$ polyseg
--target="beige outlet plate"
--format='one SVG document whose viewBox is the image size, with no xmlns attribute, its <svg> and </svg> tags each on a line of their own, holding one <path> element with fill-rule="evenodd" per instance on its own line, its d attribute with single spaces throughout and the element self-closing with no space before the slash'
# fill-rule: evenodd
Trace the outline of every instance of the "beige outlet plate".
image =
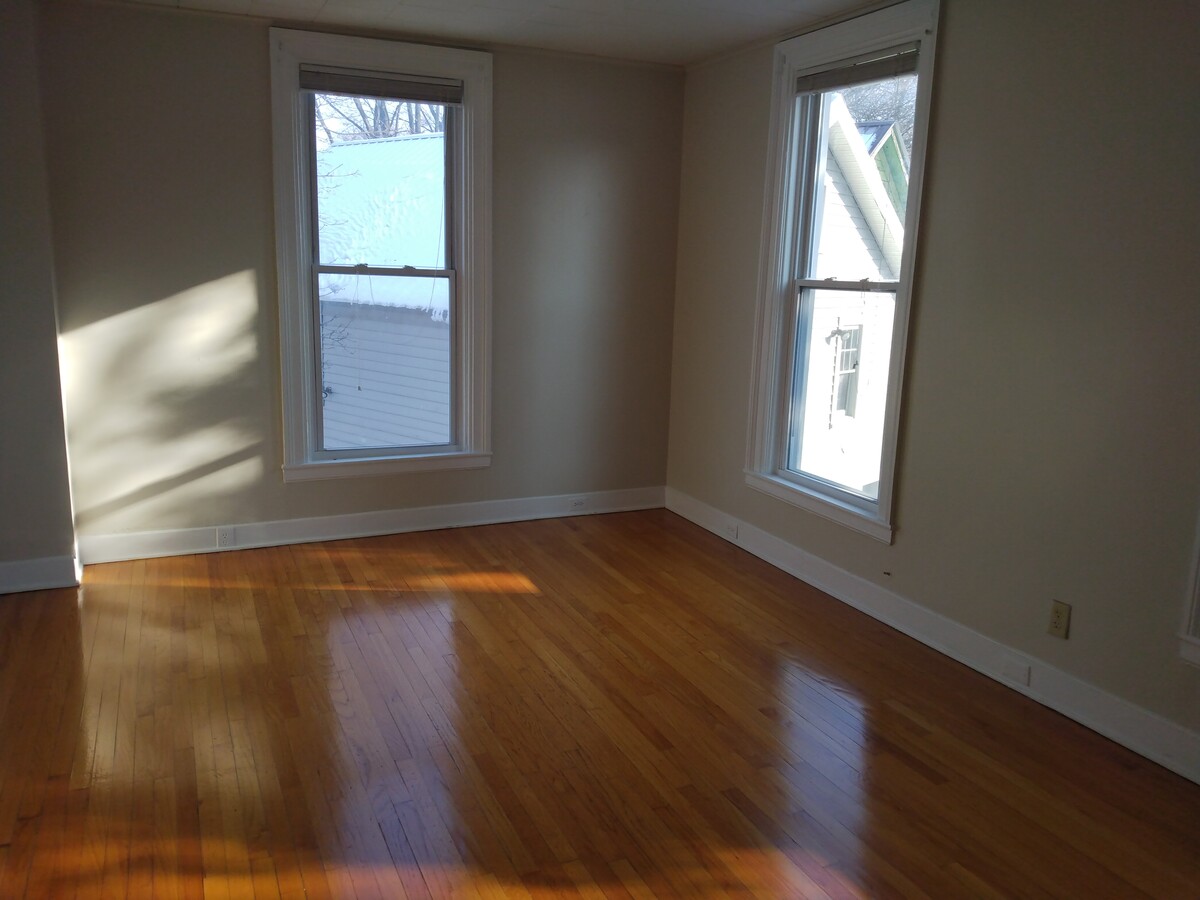
<svg viewBox="0 0 1200 900">
<path fill-rule="evenodd" d="M 1071 608 L 1069 604 L 1059 601 L 1052 601 L 1052 608 L 1049 626 L 1047 630 L 1050 635 L 1063 639 L 1067 639 L 1069 635 Z"/>
</svg>

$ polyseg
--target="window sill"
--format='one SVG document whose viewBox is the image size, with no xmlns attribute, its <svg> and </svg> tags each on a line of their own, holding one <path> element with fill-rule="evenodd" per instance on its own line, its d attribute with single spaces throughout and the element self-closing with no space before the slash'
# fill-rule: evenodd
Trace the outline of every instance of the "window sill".
<svg viewBox="0 0 1200 900">
<path fill-rule="evenodd" d="M 892 544 L 893 529 L 890 523 L 873 516 L 869 512 L 832 496 L 820 493 L 778 476 L 747 470 L 746 481 L 750 487 L 887 544 Z"/>
<path fill-rule="evenodd" d="M 445 452 L 399 457 L 372 457 L 348 459 L 311 461 L 286 464 L 283 468 L 284 482 L 296 482 L 444 470 L 484 468 L 490 466 L 491 454 L 475 452 Z"/>
</svg>

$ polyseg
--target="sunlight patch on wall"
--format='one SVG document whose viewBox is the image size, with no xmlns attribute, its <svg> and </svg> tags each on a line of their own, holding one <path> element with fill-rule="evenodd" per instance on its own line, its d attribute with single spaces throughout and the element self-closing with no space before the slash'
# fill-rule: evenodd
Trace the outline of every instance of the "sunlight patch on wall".
<svg viewBox="0 0 1200 900">
<path fill-rule="evenodd" d="M 256 326 L 259 306 L 256 273 L 247 269 L 65 333 L 60 339 L 65 401 L 68 412 L 68 441 L 80 528 L 100 525 L 106 531 L 146 527 L 151 516 L 156 528 L 192 525 L 198 508 L 212 505 L 213 497 L 235 495 L 262 477 L 260 453 L 266 427 L 250 404 L 256 392 L 258 357 Z"/>
</svg>

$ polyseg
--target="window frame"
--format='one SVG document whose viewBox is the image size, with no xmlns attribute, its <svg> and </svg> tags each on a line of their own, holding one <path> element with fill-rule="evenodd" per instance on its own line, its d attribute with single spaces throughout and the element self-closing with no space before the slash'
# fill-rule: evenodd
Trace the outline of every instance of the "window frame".
<svg viewBox="0 0 1200 900">
<path fill-rule="evenodd" d="M 889 544 L 894 536 L 893 505 L 899 421 L 920 213 L 935 52 L 938 0 L 909 0 L 777 44 L 774 60 L 772 104 L 756 320 L 752 386 L 745 475 L 748 486 Z M 811 241 L 810 225 L 803 215 L 807 173 L 813 169 L 804 152 L 806 122 L 797 101 L 796 78 L 835 68 L 877 52 L 918 44 L 916 111 L 901 267 L 898 273 L 877 501 L 822 480 L 788 470 L 788 439 L 794 423 L 792 386 L 799 355 L 795 350 L 797 330 L 804 327 L 800 307 L 802 241 Z"/>
<path fill-rule="evenodd" d="M 283 479 L 288 482 L 394 473 L 484 467 L 490 465 L 491 189 L 491 127 L 492 55 L 485 52 L 287 29 L 270 28 L 277 265 L 283 419 Z M 337 67 L 387 75 L 457 79 L 463 83 L 463 104 L 455 111 L 459 127 L 445 138 L 449 154 L 454 154 L 447 171 L 453 207 L 453 239 L 448 247 L 447 265 L 452 265 L 451 444 L 328 451 L 320 445 L 321 389 L 320 343 L 315 324 L 316 293 L 313 285 L 315 196 L 308 93 L 300 88 L 301 65 Z"/>
</svg>

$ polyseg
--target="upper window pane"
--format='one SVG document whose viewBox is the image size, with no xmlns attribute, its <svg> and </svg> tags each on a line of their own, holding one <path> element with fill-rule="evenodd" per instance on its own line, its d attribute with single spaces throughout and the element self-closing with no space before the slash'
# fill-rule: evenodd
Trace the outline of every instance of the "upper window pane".
<svg viewBox="0 0 1200 900">
<path fill-rule="evenodd" d="M 812 228 L 813 248 L 805 277 L 846 281 L 897 281 L 904 244 L 904 221 L 908 197 L 909 148 L 914 124 L 917 75 L 906 74 L 821 93 L 801 95 L 797 102 L 819 112 L 819 137 L 814 143 L 821 151 L 813 157 L 815 191 Z"/>
<path fill-rule="evenodd" d="M 326 93 L 313 94 L 313 123 L 316 152 L 317 233 L 320 265 L 368 265 L 378 267 L 446 269 L 446 105 Z"/>
</svg>

